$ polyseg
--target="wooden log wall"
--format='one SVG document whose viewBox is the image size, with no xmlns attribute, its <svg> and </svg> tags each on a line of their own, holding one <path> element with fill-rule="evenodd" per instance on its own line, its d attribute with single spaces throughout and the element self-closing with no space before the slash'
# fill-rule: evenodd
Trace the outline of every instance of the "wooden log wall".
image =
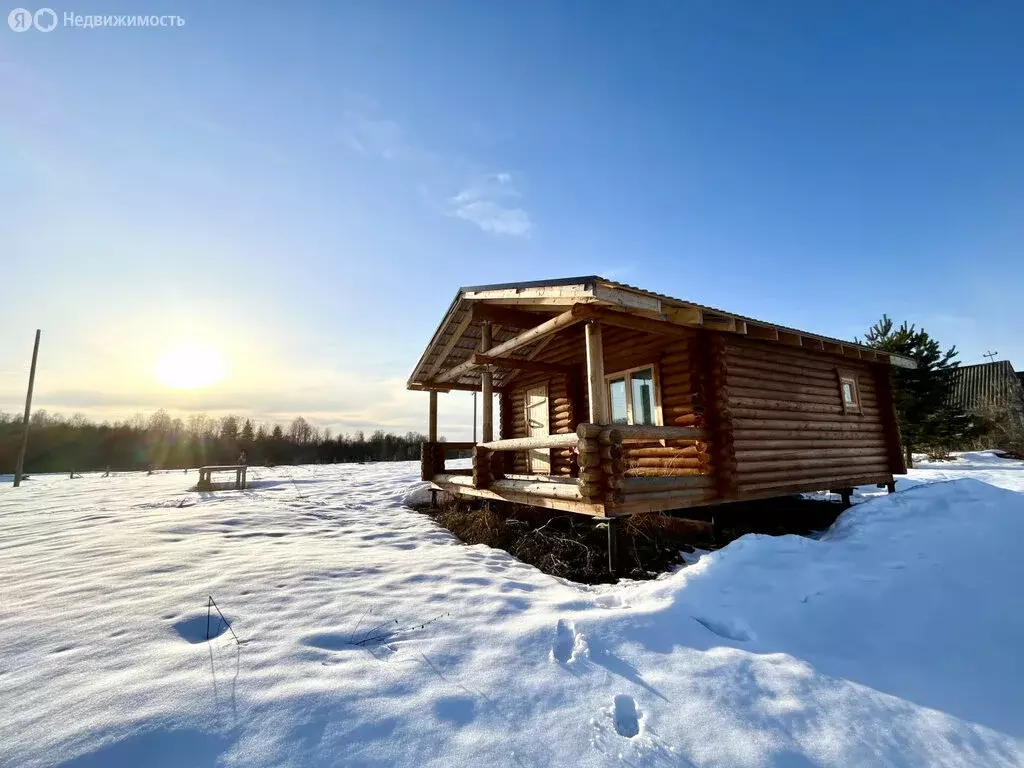
<svg viewBox="0 0 1024 768">
<path fill-rule="evenodd" d="M 672 338 L 606 326 L 603 333 L 606 373 L 655 363 L 664 425 L 707 427 L 709 440 L 627 441 L 616 447 L 604 445 L 597 449 L 589 436 L 584 457 L 577 459 L 571 449 L 552 450 L 552 474 L 579 476 L 591 499 L 607 487 L 609 473 L 620 483 L 647 478 L 714 477 L 715 498 L 740 498 L 885 481 L 903 470 L 886 366 L 727 333 L 695 330 L 690 338 Z M 587 408 L 584 365 L 585 348 L 581 326 L 558 333 L 535 359 L 578 366 L 578 376 L 522 372 L 502 401 L 502 437 L 526 437 L 525 391 L 545 380 L 549 391 L 549 420 L 552 433 L 569 433 L 586 420 Z M 844 412 L 838 371 L 856 374 L 860 401 L 860 413 Z M 526 453 L 506 454 L 506 471 L 526 473 Z"/>
<path fill-rule="evenodd" d="M 653 363 L 659 391 L 663 426 L 703 426 L 705 422 L 699 375 L 696 364 L 697 334 L 683 339 L 637 334 L 626 329 L 612 327 L 607 330 L 605 346 L 606 372 L 611 373 Z M 625 477 L 671 477 L 704 475 L 710 473 L 710 461 L 706 442 L 690 440 L 671 440 L 665 441 L 623 442 L 621 459 Z"/>
<path fill-rule="evenodd" d="M 641 333 L 614 326 L 603 327 L 605 371 L 611 373 L 649 364 L 655 364 L 664 426 L 704 426 L 701 379 L 694 370 L 697 332 L 690 338 L 678 338 Z M 585 346 L 581 327 L 574 327 L 557 334 L 536 360 L 579 366 L 579 375 L 574 377 L 538 374 L 520 374 L 507 396 L 508 409 L 507 434 L 511 437 L 526 436 L 525 409 L 525 393 L 528 388 L 546 380 L 549 390 L 549 418 L 553 434 L 571 432 L 586 419 L 589 405 L 584 378 Z M 624 442 L 619 460 L 626 477 L 662 477 L 703 475 L 711 471 L 707 443 L 690 440 Z M 552 474 L 574 475 L 578 472 L 572 449 L 552 451 Z M 523 473 L 527 472 L 526 453 L 515 453 L 512 472 Z"/>
<path fill-rule="evenodd" d="M 907 468 L 903 450 L 898 418 L 895 406 L 891 370 L 890 366 L 875 366 L 875 383 L 879 410 L 884 423 L 889 460 L 890 471 L 894 474 L 906 474 Z"/>
<path fill-rule="evenodd" d="M 857 360 L 725 334 L 717 334 L 723 347 L 724 382 L 715 385 L 726 394 L 725 402 L 734 442 L 736 487 L 739 497 L 842 487 L 887 480 L 892 470 L 885 417 L 879 403 L 875 365 Z M 844 412 L 839 380 L 839 370 L 856 375 L 860 401 L 860 413 Z"/>
<path fill-rule="evenodd" d="M 697 339 L 694 370 L 698 372 L 698 399 L 709 437 L 708 450 L 714 470 L 716 495 L 722 499 L 730 499 L 736 496 L 736 466 L 734 427 L 730 408 L 727 375 L 726 344 L 722 334 L 702 330 Z"/>
</svg>

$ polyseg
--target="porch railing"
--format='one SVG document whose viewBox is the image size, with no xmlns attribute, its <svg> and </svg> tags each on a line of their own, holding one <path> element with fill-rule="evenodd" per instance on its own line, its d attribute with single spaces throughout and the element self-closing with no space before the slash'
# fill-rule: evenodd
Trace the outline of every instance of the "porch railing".
<svg viewBox="0 0 1024 768">
<path fill-rule="evenodd" d="M 503 455 L 508 452 L 562 448 L 575 448 L 578 456 L 579 474 L 575 485 L 580 501 L 609 504 L 620 503 L 625 499 L 654 500 L 660 497 L 708 497 L 714 486 L 707 450 L 707 431 L 699 427 L 679 427 L 624 425 L 601 425 L 586 423 L 579 425 L 576 432 L 497 440 L 484 443 L 423 443 L 423 478 L 428 480 L 439 474 L 456 475 L 472 475 L 473 488 L 500 490 L 503 484 L 512 484 L 512 479 L 505 480 Z M 473 451 L 472 470 L 446 470 L 444 462 L 447 451 L 469 449 Z M 695 445 L 684 447 L 633 447 L 628 444 L 658 443 L 660 441 L 693 441 Z"/>
<path fill-rule="evenodd" d="M 580 473 L 578 480 L 582 498 L 594 503 L 614 504 L 623 502 L 627 496 L 646 495 L 655 492 L 662 494 L 685 494 L 692 489 L 712 486 L 706 448 L 707 431 L 699 427 L 685 427 L 581 424 L 577 430 Z M 626 444 L 694 440 L 694 447 L 633 449 Z M 649 459 L 636 456 L 640 449 L 657 452 L 659 458 Z M 686 463 L 686 468 L 673 467 L 673 463 Z M 691 452 L 699 459 L 693 462 L 688 456 Z M 679 462 L 674 461 L 675 454 L 680 457 Z"/>
<path fill-rule="evenodd" d="M 429 481 L 439 474 L 470 474 L 469 470 L 446 469 L 447 454 L 451 452 L 470 451 L 474 449 L 476 443 L 470 442 L 422 442 L 421 447 L 421 479 Z"/>
</svg>

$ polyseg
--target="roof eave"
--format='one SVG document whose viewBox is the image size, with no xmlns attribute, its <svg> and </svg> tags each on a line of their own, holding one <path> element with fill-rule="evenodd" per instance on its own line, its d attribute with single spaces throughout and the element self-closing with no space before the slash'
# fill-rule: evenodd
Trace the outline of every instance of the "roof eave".
<svg viewBox="0 0 1024 768">
<path fill-rule="evenodd" d="M 557 279 L 464 286 L 460 288 L 407 381 L 408 389 L 420 389 L 425 383 L 422 379 L 422 370 L 432 351 L 458 312 L 462 301 L 478 301 L 513 304 L 537 301 L 553 304 L 578 301 L 596 302 L 646 315 L 650 318 L 714 330 L 736 332 L 756 338 L 779 340 L 785 334 L 788 342 L 825 352 L 907 369 L 917 369 L 917 363 L 913 359 L 851 342 L 782 326 L 672 297 L 614 281 L 595 275 L 588 275 Z M 689 322 L 677 320 L 680 309 L 694 316 Z M 761 332 L 757 337 L 752 335 L 755 328 Z M 665 312 L 666 306 L 674 311 Z M 533 295 L 524 298 L 523 293 Z"/>
</svg>

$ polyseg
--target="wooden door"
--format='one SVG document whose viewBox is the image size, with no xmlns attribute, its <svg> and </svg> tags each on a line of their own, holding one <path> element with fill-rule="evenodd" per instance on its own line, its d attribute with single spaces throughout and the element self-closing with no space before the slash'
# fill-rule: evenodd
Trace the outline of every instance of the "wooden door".
<svg viewBox="0 0 1024 768">
<path fill-rule="evenodd" d="M 542 384 L 527 390 L 525 401 L 527 430 L 528 436 L 547 436 L 549 432 L 549 413 L 547 384 Z M 527 466 L 529 474 L 550 474 L 551 468 L 551 458 L 550 449 L 534 449 L 527 452 Z"/>
</svg>

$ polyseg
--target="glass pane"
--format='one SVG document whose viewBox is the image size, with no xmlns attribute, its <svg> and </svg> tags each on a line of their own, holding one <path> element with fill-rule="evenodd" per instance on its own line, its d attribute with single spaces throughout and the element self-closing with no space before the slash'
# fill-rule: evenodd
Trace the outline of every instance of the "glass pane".
<svg viewBox="0 0 1024 768">
<path fill-rule="evenodd" d="M 651 368 L 630 374 L 633 412 L 633 423 L 639 425 L 655 425 L 653 382 L 653 372 Z"/>
<path fill-rule="evenodd" d="M 613 424 L 628 424 L 626 402 L 626 386 L 624 378 L 609 381 L 610 397 L 611 419 Z"/>
<path fill-rule="evenodd" d="M 844 401 L 847 405 L 851 405 L 855 403 L 853 392 L 852 384 L 845 380 L 842 384 Z"/>
</svg>

